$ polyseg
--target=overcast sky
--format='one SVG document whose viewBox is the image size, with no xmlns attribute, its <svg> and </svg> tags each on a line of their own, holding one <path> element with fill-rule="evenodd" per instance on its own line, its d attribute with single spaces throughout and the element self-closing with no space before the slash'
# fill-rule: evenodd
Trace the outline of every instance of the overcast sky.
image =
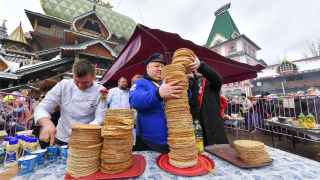
<svg viewBox="0 0 320 180">
<path fill-rule="evenodd" d="M 318 0 L 254 0 L 231 0 L 230 13 L 234 20 L 240 32 L 246 35 L 261 48 L 257 58 L 263 59 L 269 64 L 277 63 L 281 58 L 297 59 L 302 58 L 307 49 L 307 42 L 313 40 L 320 39 L 320 25 L 319 21 L 320 13 L 320 1 Z M 159 28 L 163 30 L 177 33 L 187 39 L 191 40 L 200 45 L 205 44 L 214 21 L 214 12 L 220 7 L 230 1 L 222 0 L 121 0 L 112 0 L 111 3 L 114 7 L 114 10 L 131 17 L 137 22 L 153 28 Z M 25 31 L 32 30 L 31 26 L 24 13 L 24 9 L 43 13 L 38 0 L 0 0 L 0 18 L 8 19 L 7 26 L 9 34 L 21 21 Z"/>
</svg>

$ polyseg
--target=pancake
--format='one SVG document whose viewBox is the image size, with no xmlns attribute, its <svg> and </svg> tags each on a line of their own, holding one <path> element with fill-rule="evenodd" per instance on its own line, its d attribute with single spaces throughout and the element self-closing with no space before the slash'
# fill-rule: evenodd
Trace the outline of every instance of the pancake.
<svg viewBox="0 0 320 180">
<path fill-rule="evenodd" d="M 194 132 L 194 129 L 192 120 L 192 116 L 190 113 L 189 100 L 187 91 L 189 87 L 188 79 L 186 73 L 186 67 L 195 60 L 196 56 L 191 50 L 185 48 L 181 48 L 174 52 L 172 60 L 172 64 L 165 66 L 162 70 L 161 77 L 167 81 L 165 82 L 172 82 L 177 81 L 179 85 L 183 87 L 183 91 L 178 99 L 171 99 L 165 100 L 165 110 L 167 123 L 168 133 L 168 137 L 167 139 L 170 151 L 169 154 L 169 163 L 174 166 L 180 168 L 186 168 L 191 167 L 197 164 L 198 154 Z"/>
<path fill-rule="evenodd" d="M 233 142 L 233 144 L 235 149 L 238 154 L 239 158 L 245 162 L 252 165 L 256 165 L 264 163 L 271 161 L 271 160 L 267 152 L 266 151 L 265 146 L 262 142 L 249 140 L 237 140 Z"/>
<path fill-rule="evenodd" d="M 132 132 L 133 124 L 133 110 L 129 109 L 108 109 L 105 116 L 104 125 L 102 129 L 101 134 L 104 139 L 100 157 L 101 159 L 100 168 L 103 173 L 111 174 L 120 173 L 125 171 L 132 166 L 133 160 L 132 150 L 133 142 Z"/>
</svg>

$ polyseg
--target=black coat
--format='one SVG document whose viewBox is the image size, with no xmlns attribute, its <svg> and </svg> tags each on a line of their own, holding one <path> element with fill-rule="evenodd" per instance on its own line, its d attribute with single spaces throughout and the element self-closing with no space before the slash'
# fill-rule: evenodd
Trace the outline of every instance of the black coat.
<svg viewBox="0 0 320 180">
<path fill-rule="evenodd" d="M 205 79 L 206 77 L 206 84 L 204 89 L 201 109 L 199 110 L 198 102 L 197 101 L 200 81 L 202 80 L 196 77 L 190 81 L 190 87 L 192 94 L 192 98 L 190 99 L 190 103 L 191 113 L 194 119 L 199 119 L 202 127 L 204 144 L 205 146 L 215 144 L 228 144 L 228 140 L 224 130 L 224 122 L 221 118 L 219 114 L 220 108 L 220 92 L 222 84 L 222 80 L 220 76 L 209 66 L 202 61 L 198 71 L 198 72 L 202 74 Z"/>
</svg>

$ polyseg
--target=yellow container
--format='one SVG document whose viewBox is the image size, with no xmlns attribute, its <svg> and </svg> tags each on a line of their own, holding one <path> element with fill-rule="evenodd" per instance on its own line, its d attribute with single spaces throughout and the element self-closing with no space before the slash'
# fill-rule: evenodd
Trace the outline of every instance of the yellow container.
<svg viewBox="0 0 320 180">
<path fill-rule="evenodd" d="M 16 162 L 18 158 L 19 145 L 17 141 L 16 143 L 12 144 L 10 144 L 10 143 L 6 145 L 6 151 L 4 163 L 5 167 L 7 165 L 9 165 Z"/>
<path fill-rule="evenodd" d="M 205 152 L 204 151 L 204 147 L 203 138 L 201 138 L 197 137 L 196 140 L 196 146 L 199 153 Z"/>
<path fill-rule="evenodd" d="M 29 149 L 33 152 L 37 150 L 39 145 L 38 142 L 31 142 L 33 143 L 28 143 Z"/>
</svg>

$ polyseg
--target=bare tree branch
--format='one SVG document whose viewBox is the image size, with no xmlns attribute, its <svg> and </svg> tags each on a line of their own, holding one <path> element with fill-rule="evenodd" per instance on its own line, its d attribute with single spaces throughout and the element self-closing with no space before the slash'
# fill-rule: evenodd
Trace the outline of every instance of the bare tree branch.
<svg viewBox="0 0 320 180">
<path fill-rule="evenodd" d="M 307 57 L 311 57 L 320 56 L 320 39 L 316 39 L 318 40 L 308 41 L 307 40 L 306 52 L 303 53 L 303 55 Z"/>
</svg>

